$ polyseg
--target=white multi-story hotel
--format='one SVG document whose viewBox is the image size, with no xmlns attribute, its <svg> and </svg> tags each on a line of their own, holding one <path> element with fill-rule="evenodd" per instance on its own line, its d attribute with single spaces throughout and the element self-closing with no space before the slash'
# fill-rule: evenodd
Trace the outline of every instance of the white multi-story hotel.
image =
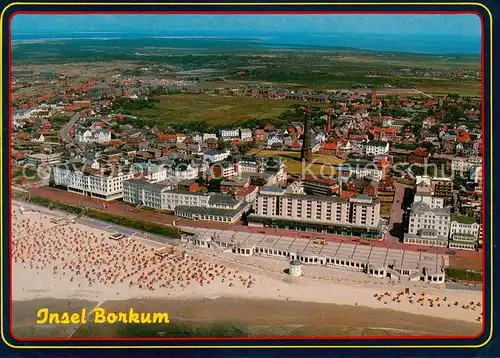
<svg viewBox="0 0 500 358">
<path fill-rule="evenodd" d="M 264 168 L 261 162 L 260 158 L 254 157 L 242 157 L 238 162 L 238 171 L 241 172 L 245 172 L 260 173 L 264 172 Z"/>
<path fill-rule="evenodd" d="M 360 233 L 375 237 L 379 234 L 380 212 L 380 203 L 365 195 L 358 195 L 347 199 L 343 198 L 287 194 L 284 190 L 277 188 L 263 188 L 257 198 L 255 205 L 255 214 L 251 214 L 248 219 L 251 226 L 262 226 L 266 225 L 278 227 L 315 231 L 338 232 L 346 235 Z"/>
<path fill-rule="evenodd" d="M 147 206 L 160 210 L 170 210 L 175 211 L 175 215 L 189 219 L 226 222 L 227 223 L 233 223 L 239 220 L 244 212 L 248 211 L 250 204 L 236 199 L 232 197 L 213 193 L 186 192 L 175 190 L 171 190 L 170 185 L 159 183 L 150 183 L 145 180 L 138 179 L 124 181 L 123 198 L 125 202 Z"/>
<path fill-rule="evenodd" d="M 414 197 L 414 203 L 421 202 L 426 204 L 432 209 L 436 209 L 443 208 L 444 206 L 444 198 L 440 197 L 433 197 L 431 193 L 427 193 L 423 192 L 424 193 L 416 193 Z"/>
<path fill-rule="evenodd" d="M 243 141 L 251 141 L 252 139 L 252 132 L 251 130 L 247 128 L 244 128 L 239 130 L 240 132 L 240 139 Z"/>
<path fill-rule="evenodd" d="M 456 157 L 452 159 L 451 170 L 452 176 L 459 175 L 464 175 L 468 176 L 469 170 L 474 167 L 482 167 L 482 157 Z"/>
<path fill-rule="evenodd" d="M 389 151 L 389 143 L 384 141 L 377 141 L 373 140 L 368 142 L 364 145 L 365 154 L 368 156 L 374 156 L 378 155 L 387 154 Z"/>
<path fill-rule="evenodd" d="M 404 237 L 404 243 L 447 247 L 450 230 L 451 213 L 449 207 L 445 208 L 436 208 L 432 209 L 429 205 L 424 202 L 417 202 L 412 205 L 410 216 L 408 232 Z"/>
<path fill-rule="evenodd" d="M 225 161 L 221 161 L 223 162 L 218 162 L 213 164 L 211 167 L 211 175 L 216 178 L 229 178 L 235 176 L 237 173 L 237 166 L 232 163 L 233 162 Z"/>
<path fill-rule="evenodd" d="M 123 181 L 133 178 L 134 174 L 127 169 L 118 168 L 113 170 L 105 169 L 98 170 L 86 167 L 86 168 L 80 163 L 68 163 L 53 167 L 54 181 L 56 185 L 66 187 L 68 191 L 106 200 L 113 200 L 123 197 Z"/>
<path fill-rule="evenodd" d="M 464 216 L 454 216 L 451 222 L 449 247 L 452 248 L 475 250 L 478 245 L 479 236 L 480 232 L 480 225 L 475 218 Z"/>
<path fill-rule="evenodd" d="M 234 139 L 239 139 L 240 137 L 240 130 L 238 129 L 221 129 L 219 132 L 222 140 L 226 141 Z"/>
<path fill-rule="evenodd" d="M 199 176 L 200 168 L 190 163 L 189 164 L 183 163 L 179 163 L 173 166 L 172 166 L 168 172 L 168 175 L 171 176 L 179 178 L 183 180 L 186 180 L 195 179 Z"/>
<path fill-rule="evenodd" d="M 159 210 L 164 209 L 162 202 L 162 194 L 171 188 L 171 184 L 153 183 L 143 179 L 131 179 L 123 182 L 123 201 L 129 203 L 147 206 Z"/>
<path fill-rule="evenodd" d="M 171 184 L 157 183 L 151 183 L 142 179 L 132 179 L 124 182 L 123 195 L 123 201 L 134 204 L 138 204 L 162 210 L 175 210 L 176 206 L 182 205 L 202 207 L 207 207 L 210 196 L 208 194 L 184 192 L 171 190 Z"/>
</svg>

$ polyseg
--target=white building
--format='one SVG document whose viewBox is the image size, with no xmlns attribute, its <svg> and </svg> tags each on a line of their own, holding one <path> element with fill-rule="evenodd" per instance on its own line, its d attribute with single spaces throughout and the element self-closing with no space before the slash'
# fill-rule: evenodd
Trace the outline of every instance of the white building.
<svg viewBox="0 0 500 358">
<path fill-rule="evenodd" d="M 444 208 L 444 198 L 440 197 L 435 197 L 433 196 L 429 193 L 416 193 L 414 199 L 414 203 L 422 202 L 429 206 L 432 209 L 437 209 Z"/>
<path fill-rule="evenodd" d="M 267 144 L 268 146 L 272 146 L 274 144 L 283 144 L 283 137 L 280 135 L 270 135 L 269 137 L 268 135 Z"/>
<path fill-rule="evenodd" d="M 175 190 L 170 190 L 169 184 L 157 183 L 150 183 L 144 180 L 131 179 L 124 182 L 123 199 L 126 202 L 148 206 L 160 210 L 170 210 L 175 211 L 175 215 L 188 219 L 214 221 L 218 221 L 228 223 L 233 223 L 239 220 L 243 214 L 249 209 L 249 203 L 244 202 L 231 197 L 213 193 L 209 193 L 187 192 Z"/>
<path fill-rule="evenodd" d="M 32 118 L 31 117 L 33 112 L 33 109 L 19 109 L 21 110 L 17 110 L 13 115 L 13 120 L 17 121 L 21 121 Z"/>
<path fill-rule="evenodd" d="M 319 231 L 332 231 L 332 226 L 337 226 L 337 231 L 346 235 L 358 233 L 360 237 L 363 233 L 375 237 L 379 235 L 380 211 L 380 203 L 365 195 L 357 195 L 348 199 L 335 197 L 330 197 L 286 194 L 284 190 L 277 188 L 266 188 L 261 191 L 256 200 L 255 207 L 255 214 L 248 215 L 249 225 L 254 226 L 269 225 L 288 229 L 307 228 Z"/>
<path fill-rule="evenodd" d="M 199 177 L 200 168 L 197 167 L 190 163 L 188 164 L 184 163 L 180 163 L 175 165 L 174 165 L 168 173 L 170 177 L 171 176 L 179 178 L 183 180 L 195 179 Z"/>
<path fill-rule="evenodd" d="M 123 197 L 123 181 L 133 178 L 134 174 L 127 169 L 118 168 L 115 170 L 97 170 L 90 168 L 86 168 L 80 163 L 68 163 L 54 167 L 53 171 L 55 184 L 66 187 L 68 191 L 105 200 L 113 200 Z"/>
<path fill-rule="evenodd" d="M 450 238 L 449 247 L 452 248 L 473 250 L 477 249 L 479 237 L 480 229 L 480 225 L 474 218 L 465 216 L 454 216 L 451 222 L 450 233 Z"/>
<path fill-rule="evenodd" d="M 30 164 L 36 167 L 50 167 L 60 163 L 61 161 L 61 156 L 59 153 L 49 154 L 39 153 L 35 153 L 37 154 L 31 154 L 27 156 L 26 161 L 27 164 Z"/>
<path fill-rule="evenodd" d="M 244 129 L 240 129 L 240 139 L 243 141 L 252 141 L 252 132 L 251 130 L 247 128 L 242 128 Z"/>
<path fill-rule="evenodd" d="M 369 156 L 373 156 L 387 154 L 389 151 L 389 143 L 384 141 L 377 141 L 373 140 L 368 142 L 364 145 L 365 155 Z"/>
<path fill-rule="evenodd" d="M 350 177 L 354 176 L 359 179 L 369 177 L 376 181 L 381 181 L 385 175 L 383 169 L 378 167 L 374 162 L 363 160 L 350 160 L 345 163 L 338 166 L 338 171 L 341 178 L 345 183 Z"/>
<path fill-rule="evenodd" d="M 138 205 L 142 205 L 159 210 L 164 209 L 162 202 L 162 194 L 171 189 L 171 184 L 153 183 L 143 179 L 131 179 L 123 182 L 123 201 L 126 202 Z"/>
<path fill-rule="evenodd" d="M 438 208 L 432 209 L 429 205 L 424 202 L 417 202 L 412 205 L 409 222 L 408 234 L 405 234 L 404 239 L 404 243 L 413 244 L 447 247 L 450 230 L 450 225 L 451 217 L 450 208 Z"/>
<path fill-rule="evenodd" d="M 224 150 L 217 150 L 213 149 L 211 150 L 207 150 L 204 154 L 204 162 L 210 163 L 214 163 L 223 161 L 229 157 L 230 155 L 230 151 L 228 150 L 222 151 Z"/>
<path fill-rule="evenodd" d="M 226 161 L 221 161 L 223 162 L 218 162 L 214 163 L 211 167 L 211 171 L 212 175 L 216 178 L 222 178 L 220 177 L 229 178 L 237 174 L 237 166 L 234 164 L 230 162 Z"/>
<path fill-rule="evenodd" d="M 33 137 L 31 141 L 34 142 L 43 143 L 45 140 L 45 138 L 43 134 L 41 134 L 37 137 Z"/>
<path fill-rule="evenodd" d="M 303 182 L 299 180 L 296 180 L 286 187 L 286 192 L 290 194 L 301 195 L 305 195 L 304 186 L 303 187 Z"/>
<path fill-rule="evenodd" d="M 80 128 L 75 131 L 75 138 L 77 142 L 82 143 L 106 143 L 111 141 L 111 133 L 109 130 L 101 128 L 95 129 L 86 129 Z"/>
<path fill-rule="evenodd" d="M 470 169 L 474 167 L 482 167 L 482 157 L 453 157 L 451 166 L 452 176 L 459 175 L 464 175 L 468 176 Z"/>
<path fill-rule="evenodd" d="M 203 133 L 202 139 L 204 142 L 208 140 L 209 139 L 217 139 L 217 135 L 214 133 Z"/>
<path fill-rule="evenodd" d="M 444 207 L 444 201 L 445 201 L 443 197 L 436 197 L 432 191 L 432 188 L 429 181 L 420 181 L 416 188 L 416 192 L 414 198 L 414 203 L 422 202 L 428 205 L 432 209 L 438 209 Z"/>
<path fill-rule="evenodd" d="M 482 191 L 482 167 L 480 166 L 476 166 L 469 169 L 469 177 L 475 184 L 479 184 L 478 185 L 476 188 L 477 191 Z"/>
<path fill-rule="evenodd" d="M 197 133 L 192 135 L 192 140 L 197 143 L 202 142 L 203 140 L 203 136 L 201 134 Z"/>
<path fill-rule="evenodd" d="M 238 162 L 238 171 L 241 172 L 245 172 L 260 173 L 264 172 L 264 168 L 260 159 L 255 157 L 242 157 Z"/>
<path fill-rule="evenodd" d="M 240 130 L 238 129 L 221 129 L 219 132 L 220 136 L 223 141 L 227 141 L 240 138 Z"/>
<path fill-rule="evenodd" d="M 151 183 L 156 183 L 162 181 L 164 181 L 172 175 L 171 170 L 163 165 L 159 165 L 148 163 L 134 163 L 131 168 L 135 173 L 140 173 L 141 177 L 145 179 Z"/>
</svg>

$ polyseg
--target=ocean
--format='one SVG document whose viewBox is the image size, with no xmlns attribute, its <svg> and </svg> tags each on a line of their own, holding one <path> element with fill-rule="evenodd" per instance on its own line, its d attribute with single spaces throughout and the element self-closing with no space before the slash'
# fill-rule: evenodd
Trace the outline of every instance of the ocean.
<svg viewBox="0 0 500 358">
<path fill-rule="evenodd" d="M 481 38 L 477 36 L 427 35 L 416 35 L 398 34 L 394 35 L 380 34 L 367 35 L 359 34 L 310 34 L 290 33 L 256 34 L 249 36 L 242 34 L 232 34 L 228 36 L 221 33 L 199 34 L 195 35 L 182 33 L 168 34 L 139 34 L 107 32 L 76 32 L 72 33 L 12 33 L 13 43 L 24 43 L 54 40 L 133 40 L 141 39 L 173 41 L 178 44 L 182 42 L 182 48 L 199 47 L 201 42 L 216 50 L 219 46 L 227 47 L 228 42 L 245 47 L 261 49 L 278 49 L 311 48 L 321 49 L 334 48 L 340 48 L 386 52 L 394 52 L 436 55 L 479 55 L 481 50 Z"/>
</svg>

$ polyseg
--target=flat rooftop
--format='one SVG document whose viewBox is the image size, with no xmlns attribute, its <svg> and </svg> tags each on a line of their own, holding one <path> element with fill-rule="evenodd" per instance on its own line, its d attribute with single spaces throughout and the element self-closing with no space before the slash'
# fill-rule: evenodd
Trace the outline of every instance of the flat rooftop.
<svg viewBox="0 0 500 358">
<path fill-rule="evenodd" d="M 449 261 L 448 255 L 444 255 L 431 253 L 371 246 L 360 244 L 352 244 L 337 242 L 325 241 L 325 246 L 320 242 L 324 240 L 271 235 L 256 233 L 240 232 L 229 230 L 224 230 L 186 227 L 182 227 L 183 230 L 197 234 L 203 237 L 210 237 L 217 238 L 218 241 L 234 244 L 243 248 L 249 248 L 255 246 L 266 248 L 292 252 L 312 256 L 336 258 L 349 260 L 350 259 L 376 266 L 382 267 L 392 265 L 398 268 L 420 270 L 425 267 L 439 272 L 441 268 L 447 266 Z"/>
</svg>

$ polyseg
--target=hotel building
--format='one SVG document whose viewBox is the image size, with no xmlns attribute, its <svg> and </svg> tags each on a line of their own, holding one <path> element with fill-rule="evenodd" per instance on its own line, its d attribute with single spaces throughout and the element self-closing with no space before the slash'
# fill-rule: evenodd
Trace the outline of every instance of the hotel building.
<svg viewBox="0 0 500 358">
<path fill-rule="evenodd" d="M 417 202 L 412 205 L 409 221 L 408 233 L 404 235 L 404 243 L 435 246 L 447 247 L 450 230 L 451 213 L 449 207 L 445 208 L 436 208 L 432 209 L 429 205 L 424 202 Z"/>
<path fill-rule="evenodd" d="M 110 169 L 110 168 L 95 169 L 85 166 L 81 163 L 69 163 L 53 167 L 54 181 L 56 185 L 65 187 L 67 191 L 102 199 L 107 201 L 121 198 L 123 195 L 123 185 L 124 181 L 134 178 L 134 174 L 127 168 L 118 167 Z"/>
<path fill-rule="evenodd" d="M 231 223 L 238 221 L 245 212 L 249 210 L 250 204 L 246 202 L 238 200 L 232 197 L 214 193 L 187 192 L 178 190 L 171 190 L 170 184 L 152 183 L 142 179 L 132 179 L 124 182 L 123 199 L 126 202 L 137 205 L 142 205 L 154 208 L 158 210 L 167 210 L 174 211 L 176 215 L 184 218 L 196 220 L 218 221 L 222 222 Z"/>
<path fill-rule="evenodd" d="M 476 218 L 458 215 L 452 218 L 450 230 L 450 235 L 449 248 L 453 248 L 471 250 L 475 250 L 478 248 L 478 244 L 480 231 L 480 224 L 474 219 Z"/>
<path fill-rule="evenodd" d="M 300 230 L 334 233 L 344 235 L 360 236 L 370 238 L 380 238 L 379 226 L 380 222 L 380 203 L 365 195 L 358 195 L 348 199 L 336 197 L 329 197 L 287 194 L 285 190 L 277 188 L 263 188 L 257 198 L 255 204 L 255 213 L 248 216 L 249 226 L 266 226 Z"/>
</svg>

